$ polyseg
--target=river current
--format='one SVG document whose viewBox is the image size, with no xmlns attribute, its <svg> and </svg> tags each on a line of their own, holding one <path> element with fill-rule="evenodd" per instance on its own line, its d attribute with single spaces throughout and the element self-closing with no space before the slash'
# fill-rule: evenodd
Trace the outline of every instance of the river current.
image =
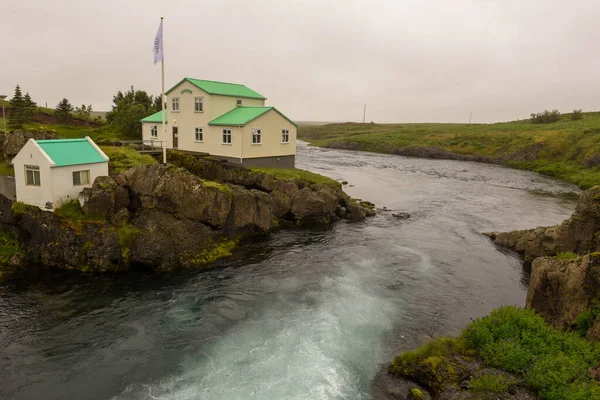
<svg viewBox="0 0 600 400">
<path fill-rule="evenodd" d="M 250 245 L 209 271 L 186 271 L 161 275 L 138 271 L 126 274 L 93 276 L 51 271 L 40 278 L 0 284 L 0 399 L 171 399 L 176 400 L 249 399 L 370 399 L 370 382 L 378 368 L 401 350 L 411 349 L 430 336 L 457 334 L 472 319 L 484 315 L 504 304 L 524 305 L 529 275 L 519 256 L 495 247 L 481 232 L 520 229 L 559 223 L 574 211 L 578 188 L 533 173 L 478 163 L 408 158 L 397 156 L 314 148 L 299 143 L 297 166 L 350 183 L 345 189 L 351 196 L 368 200 L 388 209 L 362 223 L 337 222 L 331 229 L 281 231 L 266 241 Z M 409 212 L 412 218 L 400 221 L 391 215 L 395 212 Z"/>
</svg>

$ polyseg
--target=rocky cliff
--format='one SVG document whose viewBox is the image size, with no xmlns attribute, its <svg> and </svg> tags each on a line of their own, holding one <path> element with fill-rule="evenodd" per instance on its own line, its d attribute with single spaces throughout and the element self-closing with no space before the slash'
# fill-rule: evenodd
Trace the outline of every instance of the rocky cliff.
<svg viewBox="0 0 600 400">
<path fill-rule="evenodd" d="M 494 232 L 488 234 L 496 244 L 510 248 L 524 255 L 526 261 L 533 262 L 526 306 L 536 310 L 552 325 L 561 329 L 578 329 L 590 339 L 600 341 L 600 253 L 600 209 L 600 187 L 594 187 L 583 192 L 572 216 L 558 226 L 546 227 L 502 233 Z"/>
<path fill-rule="evenodd" d="M 364 220 L 372 211 L 347 196 L 336 183 L 319 184 L 299 179 L 285 180 L 271 174 L 238 168 L 230 171 L 219 163 L 198 161 L 213 173 L 203 175 L 213 178 L 218 177 L 219 181 L 204 179 L 198 169 L 195 174 L 173 165 L 150 165 L 135 167 L 113 177 L 98 177 L 91 188 L 83 190 L 80 196 L 80 204 L 70 203 L 53 213 L 0 198 L 0 229 L 16 238 L 20 244 L 20 257 L 4 270 L 4 277 L 21 270 L 26 266 L 37 266 L 102 272 L 126 270 L 138 264 L 158 271 L 202 266 L 229 255 L 239 242 L 251 236 L 265 235 L 281 227 L 328 224 L 341 218 L 357 221 Z"/>
</svg>

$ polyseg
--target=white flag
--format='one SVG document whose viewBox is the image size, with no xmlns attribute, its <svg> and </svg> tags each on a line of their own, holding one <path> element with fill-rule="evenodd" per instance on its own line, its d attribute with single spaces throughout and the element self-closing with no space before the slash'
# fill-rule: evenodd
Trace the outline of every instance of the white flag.
<svg viewBox="0 0 600 400">
<path fill-rule="evenodd" d="M 154 43 L 153 51 L 154 55 L 154 64 L 155 64 L 160 61 L 164 61 L 163 42 L 163 23 L 162 18 L 157 32 Z"/>
</svg>

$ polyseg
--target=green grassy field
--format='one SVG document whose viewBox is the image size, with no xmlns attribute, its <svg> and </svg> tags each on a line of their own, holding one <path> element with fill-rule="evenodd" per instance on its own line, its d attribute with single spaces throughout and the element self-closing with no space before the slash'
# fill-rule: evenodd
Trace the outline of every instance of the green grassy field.
<svg viewBox="0 0 600 400">
<path fill-rule="evenodd" d="M 570 114 L 564 114 L 558 122 L 550 124 L 533 124 L 528 120 L 490 124 L 365 124 L 351 123 L 316 126 L 300 126 L 298 134 L 299 139 L 305 140 L 316 146 L 346 148 L 385 153 L 395 153 L 406 146 L 435 146 L 460 155 L 481 156 L 490 157 L 505 165 L 530 170 L 571 182 L 585 189 L 600 184 L 600 112 L 583 113 L 583 120 L 572 121 Z"/>
</svg>

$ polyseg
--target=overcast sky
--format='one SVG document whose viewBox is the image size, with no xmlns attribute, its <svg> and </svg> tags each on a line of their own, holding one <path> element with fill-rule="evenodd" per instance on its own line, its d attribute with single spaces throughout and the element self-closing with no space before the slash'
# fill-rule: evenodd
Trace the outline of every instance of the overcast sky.
<svg viewBox="0 0 600 400">
<path fill-rule="evenodd" d="M 166 80 L 167 89 L 184 77 L 243 83 L 267 97 L 267 104 L 275 106 L 292 119 L 318 121 L 362 121 L 363 104 L 367 103 L 367 122 L 466 122 L 471 111 L 475 122 L 490 122 L 525 118 L 532 112 L 555 108 L 565 113 L 575 108 L 600 111 L 600 1 L 596 0 L 288 0 L 214 0 L 210 1 L 150 0 L 0 0 L 0 92 L 11 96 L 17 83 L 40 104 L 54 107 L 63 96 L 75 104 L 92 104 L 95 110 L 109 110 L 114 92 L 133 87 L 160 94 L 160 65 L 153 66 L 152 46 L 161 15 L 165 17 L 164 31 Z"/>
</svg>

